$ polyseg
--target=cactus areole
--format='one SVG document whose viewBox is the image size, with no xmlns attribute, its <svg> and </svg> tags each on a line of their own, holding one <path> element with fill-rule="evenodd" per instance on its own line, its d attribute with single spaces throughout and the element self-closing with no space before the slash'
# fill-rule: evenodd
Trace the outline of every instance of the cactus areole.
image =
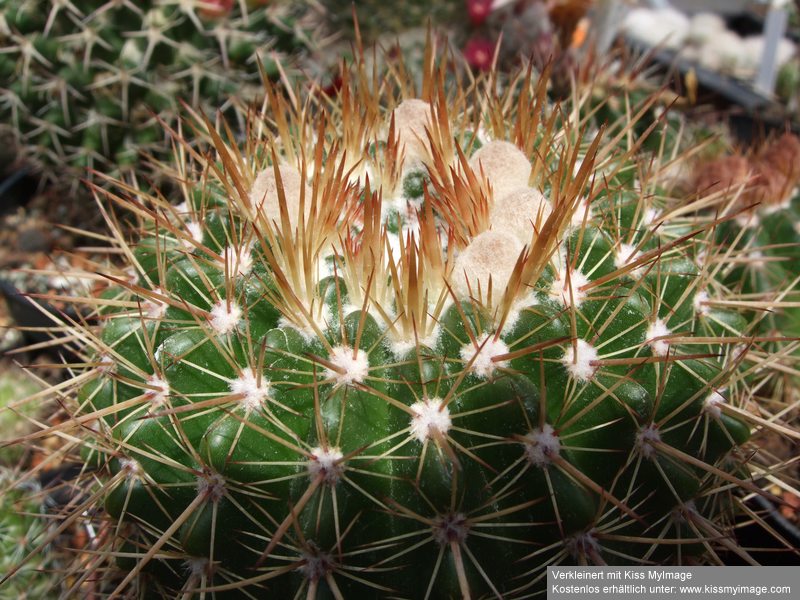
<svg viewBox="0 0 800 600">
<path fill-rule="evenodd" d="M 95 469 L 113 540 L 109 551 L 123 571 L 112 593 L 214 598 L 522 598 L 540 591 L 548 564 L 643 564 L 708 560 L 710 549 L 730 541 L 729 522 L 737 490 L 753 487 L 739 449 L 750 435 L 735 398 L 736 368 L 729 351 L 748 327 L 738 315 L 714 304 L 726 294 L 697 257 L 712 235 L 697 211 L 671 211 L 686 200 L 653 193 L 646 168 L 626 177 L 635 156 L 601 134 L 591 135 L 544 99 L 544 83 L 522 75 L 501 93 L 488 83 L 466 91 L 446 88 L 431 66 L 421 91 L 396 81 L 380 88 L 361 71 L 348 76 L 337 99 L 301 107 L 270 91 L 263 115 L 253 117 L 248 140 L 234 144 L 201 123 L 196 133 L 213 147 L 207 155 L 182 147 L 173 175 L 184 196 L 176 201 L 128 187 L 113 196 L 141 219 L 141 236 L 120 251 L 131 260 L 126 276 L 111 272 L 98 329 L 83 329 L 88 367 L 79 377 L 76 414 L 88 425 L 83 456 Z"/>
</svg>

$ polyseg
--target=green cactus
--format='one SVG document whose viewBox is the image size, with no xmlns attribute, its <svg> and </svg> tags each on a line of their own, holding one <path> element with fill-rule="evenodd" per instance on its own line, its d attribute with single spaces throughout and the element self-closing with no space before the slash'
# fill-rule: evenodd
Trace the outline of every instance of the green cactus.
<svg viewBox="0 0 800 600">
<path fill-rule="evenodd" d="M 354 11 L 357 19 L 359 30 L 365 41 L 372 42 L 387 34 L 396 35 L 410 29 L 424 28 L 429 24 L 436 26 L 450 26 L 454 20 L 465 20 L 465 3 L 459 0 L 440 0 L 428 1 L 412 0 L 401 3 L 388 3 L 377 1 L 364 1 L 355 3 L 345 0 L 321 0 L 318 4 L 320 14 L 316 17 L 329 30 L 335 32 L 343 32 L 352 39 L 354 35 Z"/>
<path fill-rule="evenodd" d="M 243 12 L 244 3 L 215 0 L 154 0 L 145 2 L 76 0 L 72 2 L 33 0 L 1 0 L 0 7 L 0 120 L 15 130 L 20 153 L 51 179 L 75 186 L 88 167 L 108 174 L 134 167 L 141 168 L 140 153 L 164 156 L 165 130 L 161 121 L 174 126 L 182 101 L 205 111 L 212 119 L 219 108 L 230 110 L 233 103 L 252 101 L 261 92 L 258 59 L 269 77 L 277 76 L 276 58 L 300 52 L 307 41 L 280 6 L 259 4 Z"/>
<path fill-rule="evenodd" d="M 240 144 L 209 128 L 198 135 L 217 149 L 214 157 L 193 153 L 187 140 L 172 173 L 184 196 L 175 204 L 158 195 L 128 189 L 113 197 L 140 218 L 141 238 L 118 249 L 130 268 L 108 274 L 118 284 L 94 301 L 102 327 L 77 329 L 87 360 L 74 381 L 73 416 L 84 426 L 83 456 L 109 519 L 102 553 L 115 558 L 122 574 L 107 584 L 111 596 L 253 597 L 376 598 L 528 597 L 542 588 L 547 564 L 639 564 L 719 561 L 719 550 L 738 549 L 732 527 L 743 492 L 763 494 L 752 474 L 762 469 L 746 450 L 752 428 L 774 426 L 750 419 L 738 360 L 754 326 L 726 302 L 735 293 L 697 256 L 713 251 L 716 219 L 680 197 L 653 194 L 651 161 L 619 149 L 619 138 L 589 137 L 568 116 L 581 112 L 546 105 L 546 82 L 521 76 L 499 93 L 491 83 L 442 90 L 443 73 L 428 65 L 422 91 L 409 89 L 387 77 L 373 82 L 362 67 L 347 75 L 340 96 L 314 113 L 271 92 L 263 115 L 249 125 L 250 138 Z M 635 168 L 638 179 L 619 174 Z"/>
<path fill-rule="evenodd" d="M 43 408 L 40 402 L 31 402 L 26 398 L 41 390 L 43 386 L 38 385 L 29 378 L 21 370 L 7 364 L 2 366 L 4 371 L 0 376 L 0 439 L 5 441 L 21 437 L 31 431 L 34 427 L 31 422 L 41 418 Z M 0 447 L 0 466 L 14 466 L 22 457 L 24 448 L 20 445 L 9 445 Z"/>
<path fill-rule="evenodd" d="M 750 157 L 736 154 L 719 157 L 709 162 L 702 162 L 697 166 L 694 187 L 699 196 L 727 195 L 729 199 L 720 213 L 736 217 L 718 228 L 717 239 L 721 247 L 730 247 L 730 259 L 720 270 L 720 277 L 743 295 L 754 294 L 753 311 L 764 313 L 760 323 L 765 333 L 778 333 L 793 337 L 800 336 L 800 312 L 797 307 L 798 286 L 796 262 L 800 256 L 800 230 L 797 225 L 800 205 L 800 137 L 787 133 L 766 143 Z"/>
<path fill-rule="evenodd" d="M 30 490 L 14 486 L 15 474 L 0 465 L 0 572 L 5 574 L 20 566 L 20 561 L 29 553 L 36 550 L 38 543 L 44 536 L 46 521 L 40 516 L 41 508 L 36 495 Z M 13 579 L 0 588 L 0 598 L 16 599 L 21 600 L 51 597 L 59 591 L 59 573 L 55 566 L 53 557 L 39 553 L 31 559 L 25 562 Z"/>
</svg>

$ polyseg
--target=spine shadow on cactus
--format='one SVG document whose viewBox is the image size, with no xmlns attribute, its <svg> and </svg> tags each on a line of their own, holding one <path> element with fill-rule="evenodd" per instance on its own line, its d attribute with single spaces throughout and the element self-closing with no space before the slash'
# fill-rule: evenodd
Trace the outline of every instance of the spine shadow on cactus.
<svg viewBox="0 0 800 600">
<path fill-rule="evenodd" d="M 750 382 L 740 373 L 741 343 L 761 343 L 752 325 L 727 304 L 734 293 L 716 275 L 716 217 L 660 188 L 636 160 L 643 139 L 628 147 L 625 136 L 587 135 L 579 111 L 546 104 L 546 82 L 523 73 L 499 92 L 490 79 L 465 90 L 447 88 L 430 52 L 421 94 L 394 80 L 372 81 L 357 64 L 336 98 L 299 107 L 273 91 L 241 148 L 201 121 L 194 129 L 214 151 L 205 156 L 186 140 L 172 174 L 184 193 L 183 204 L 128 187 L 106 195 L 141 219 L 139 241 L 117 245 L 133 269 L 108 275 L 114 284 L 98 303 L 102 328 L 74 330 L 85 343 L 87 365 L 71 386 L 78 394 L 71 413 L 86 426 L 83 458 L 99 472 L 91 478 L 108 517 L 104 553 L 126 573 L 108 584 L 111 597 L 125 593 L 254 597 L 266 591 L 280 597 L 530 597 L 543 587 L 546 564 L 639 564 L 718 562 L 717 550 L 736 548 L 731 526 L 742 492 L 761 494 L 746 450 L 753 421 L 743 407 Z"/>
</svg>

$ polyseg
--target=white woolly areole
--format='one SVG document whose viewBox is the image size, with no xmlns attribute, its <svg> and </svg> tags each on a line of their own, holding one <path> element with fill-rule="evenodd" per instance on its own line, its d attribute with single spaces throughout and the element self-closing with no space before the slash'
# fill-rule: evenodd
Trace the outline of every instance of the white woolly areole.
<svg viewBox="0 0 800 600">
<path fill-rule="evenodd" d="M 144 303 L 145 314 L 148 318 L 157 319 L 163 318 L 169 305 L 157 298 L 148 298 Z M 152 293 L 160 295 L 167 295 L 161 288 L 153 288 Z"/>
<path fill-rule="evenodd" d="M 123 275 L 125 280 L 129 283 L 133 285 L 137 284 L 139 280 L 139 273 L 135 265 L 131 265 L 123 270 Z"/>
<path fill-rule="evenodd" d="M 136 478 L 141 475 L 142 471 L 140 464 L 136 460 L 128 458 L 123 458 L 119 460 L 120 468 L 120 472 L 125 473 L 126 478 L 131 479 Z"/>
<path fill-rule="evenodd" d="M 463 346 L 460 351 L 460 356 L 466 365 L 473 360 L 470 370 L 476 374 L 479 378 L 484 379 L 490 378 L 496 369 L 506 367 L 510 364 L 508 360 L 498 361 L 493 361 L 493 357 L 505 355 L 509 352 L 508 346 L 500 339 L 494 339 L 492 334 L 484 334 L 477 339 L 477 348 L 470 343 Z"/>
<path fill-rule="evenodd" d="M 534 188 L 526 187 L 516 189 L 495 200 L 490 212 L 490 219 L 492 230 L 510 233 L 524 244 L 530 244 L 534 232 L 540 232 L 551 212 L 550 204 L 540 191 Z"/>
<path fill-rule="evenodd" d="M 427 336 L 415 338 L 413 336 L 401 339 L 392 337 L 391 329 L 387 338 L 387 347 L 394 357 L 399 360 L 404 360 L 412 350 L 416 349 L 418 346 L 431 348 L 435 347 L 438 340 L 441 328 L 437 323 Z"/>
<path fill-rule="evenodd" d="M 519 318 L 525 309 L 538 304 L 539 300 L 535 292 L 529 291 L 530 292 L 520 294 L 519 297 L 515 299 L 510 308 L 509 312 L 503 325 L 502 333 L 504 334 L 512 331 L 516 325 Z"/>
<path fill-rule="evenodd" d="M 169 384 L 163 379 L 155 375 L 154 375 L 147 379 L 146 384 L 148 387 L 145 392 L 145 395 L 153 406 L 158 407 L 165 404 L 170 394 Z"/>
<path fill-rule="evenodd" d="M 658 222 L 661 216 L 661 211 L 655 208 L 647 208 L 644 212 L 642 216 L 642 222 L 645 226 L 653 228 Z"/>
<path fill-rule="evenodd" d="M 413 413 L 411 421 L 411 434 L 423 443 L 431 437 L 444 437 L 449 430 L 452 424 L 448 407 L 443 405 L 443 400 L 440 398 L 431 398 L 416 402 L 410 407 Z"/>
<path fill-rule="evenodd" d="M 192 557 L 184 560 L 184 565 L 190 574 L 197 577 L 209 572 L 210 562 L 207 558 Z"/>
<path fill-rule="evenodd" d="M 346 346 L 337 346 L 332 349 L 328 359 L 331 363 L 335 365 L 345 372 L 342 372 L 328 368 L 325 373 L 326 377 L 333 379 L 336 386 L 340 386 L 363 382 L 368 375 L 369 367 L 368 355 L 364 350 L 360 349 L 354 353 L 353 348 Z"/>
<path fill-rule="evenodd" d="M 332 486 L 336 485 L 340 479 L 344 471 L 342 452 L 337 448 L 325 449 L 318 447 L 311 450 L 311 457 L 307 465 L 308 472 L 313 480 L 320 476 L 323 482 Z"/>
<path fill-rule="evenodd" d="M 755 269 L 764 269 L 767 262 L 764 253 L 760 250 L 754 250 L 749 252 L 747 256 L 748 260 L 748 264 Z"/>
<path fill-rule="evenodd" d="M 565 540 L 565 545 L 567 550 L 574 559 L 579 559 L 586 556 L 599 554 L 600 550 L 600 546 L 594 529 L 586 532 L 582 532 L 574 535 Z"/>
<path fill-rule="evenodd" d="M 132 64 L 144 64 L 144 55 L 136 39 L 129 39 L 124 42 L 119 54 L 119 58 L 123 64 L 126 62 Z"/>
<path fill-rule="evenodd" d="M 670 343 L 668 339 L 656 339 L 671 335 L 671 332 L 662 319 L 657 319 L 650 324 L 645 335 L 646 343 L 650 346 L 652 353 L 656 356 L 662 357 L 668 355 Z"/>
<path fill-rule="evenodd" d="M 694 520 L 698 513 L 696 504 L 692 499 L 676 506 L 671 512 L 671 518 L 673 522 L 682 524 Z"/>
<path fill-rule="evenodd" d="M 469 531 L 469 522 L 467 516 L 463 513 L 458 512 L 439 516 L 435 520 L 433 526 L 433 537 L 436 542 L 442 546 L 447 546 L 454 542 L 459 544 L 463 543 L 467 536 Z"/>
<path fill-rule="evenodd" d="M 482 171 L 492 189 L 492 197 L 496 200 L 501 198 L 513 190 L 528 186 L 531 170 L 531 165 L 526 155 L 516 146 L 509 142 L 499 140 L 488 143 L 477 150 L 469 160 L 469 165 L 478 177 Z"/>
<path fill-rule="evenodd" d="M 232 394 L 242 395 L 242 405 L 248 410 L 255 410 L 261 407 L 269 397 L 271 389 L 270 383 L 262 374 L 260 378 L 252 368 L 248 367 L 242 371 L 241 376 L 229 382 L 229 389 Z"/>
<path fill-rule="evenodd" d="M 314 549 L 311 551 L 305 551 L 301 553 L 301 557 L 304 562 L 298 569 L 308 580 L 317 581 L 325 578 L 334 568 L 334 562 L 329 553 L 319 551 L 313 543 L 309 545 Z"/>
<path fill-rule="evenodd" d="M 524 436 L 525 442 L 525 457 L 535 466 L 540 467 L 544 467 L 550 464 L 554 459 L 559 457 L 560 453 L 561 445 L 559 438 L 555 433 L 554 429 L 550 424 L 546 424 L 541 428 L 535 429 Z"/>
<path fill-rule="evenodd" d="M 229 275 L 245 276 L 249 274 L 253 266 L 253 262 L 251 254 L 252 246 L 248 244 L 239 248 L 232 246 L 227 246 L 224 250 L 225 269 Z"/>
<path fill-rule="evenodd" d="M 325 304 L 319 306 L 314 306 L 311 311 L 311 317 L 319 331 L 323 331 L 327 329 L 333 321 L 333 314 L 330 308 Z M 317 339 L 318 335 L 316 330 L 309 324 L 302 326 L 281 316 L 278 321 L 278 327 L 287 327 L 292 329 L 302 336 L 305 341 L 309 342 Z"/>
<path fill-rule="evenodd" d="M 622 268 L 639 259 L 641 253 L 637 251 L 635 245 L 624 243 L 619 243 L 615 252 L 614 261 L 615 267 Z M 641 277 L 647 268 L 643 265 L 631 270 L 626 273 L 631 277 Z"/>
<path fill-rule="evenodd" d="M 196 245 L 202 243 L 203 239 L 203 229 L 201 223 L 194 221 L 188 221 L 184 223 L 185 231 L 188 235 L 187 238 L 182 239 L 182 244 L 184 248 L 190 251 L 194 249 Z"/>
<path fill-rule="evenodd" d="M 402 102 L 394 109 L 393 113 L 395 124 L 395 134 L 398 140 L 399 150 L 403 153 L 405 161 L 417 161 L 429 155 L 429 142 L 426 128 L 430 128 L 433 118 L 431 104 L 419 99 L 410 99 Z"/>
<path fill-rule="evenodd" d="M 582 226 L 585 219 L 587 223 L 593 218 L 593 212 L 587 198 L 582 198 L 579 202 L 577 207 L 570 218 L 569 229 L 573 229 Z"/>
<path fill-rule="evenodd" d="M 706 413 L 715 418 L 720 418 L 722 411 L 721 406 L 727 402 L 725 397 L 717 391 L 712 391 L 710 395 L 705 400 L 703 409 Z"/>
<path fill-rule="evenodd" d="M 651 458 L 655 455 L 656 450 L 653 444 L 661 441 L 661 437 L 657 427 L 653 424 L 649 424 L 641 429 L 636 435 L 635 447 L 644 458 Z"/>
<path fill-rule="evenodd" d="M 213 330 L 220 335 L 225 335 L 235 330 L 238 326 L 242 318 L 242 309 L 234 302 L 223 299 L 213 306 L 210 312 L 210 318 L 209 322 Z"/>
<path fill-rule="evenodd" d="M 279 228 L 282 222 L 277 184 L 273 168 L 271 165 L 258 174 L 250 192 L 249 198 L 252 204 L 270 223 L 275 222 Z M 309 214 L 312 194 L 312 190 L 302 179 L 301 173 L 294 167 L 284 164 L 279 167 L 290 225 L 294 228 L 298 223 L 299 219 L 301 190 L 304 190 L 305 213 L 306 219 Z"/>
<path fill-rule="evenodd" d="M 509 233 L 489 230 L 480 234 L 461 252 L 456 260 L 453 275 L 454 288 L 459 298 L 470 298 L 470 292 L 474 297 L 478 298 L 478 288 L 483 299 L 488 298 L 489 282 L 491 277 L 492 298 L 496 301 L 505 291 L 523 245 Z"/>
<path fill-rule="evenodd" d="M 586 297 L 586 292 L 581 288 L 589 283 L 588 278 L 576 269 L 570 269 L 569 274 L 569 282 L 567 279 L 567 273 L 566 269 L 558 269 L 550 288 L 549 294 L 566 306 L 573 306 L 578 307 L 582 304 Z"/>
<path fill-rule="evenodd" d="M 788 192 L 781 201 L 773 201 L 766 205 L 760 205 L 759 208 L 764 215 L 768 215 L 777 213 L 789 209 L 792 203 L 792 199 L 797 196 L 800 191 L 800 187 L 795 187 Z M 797 230 L 797 223 L 794 224 L 795 230 Z"/>
<path fill-rule="evenodd" d="M 699 315 L 703 316 L 707 316 L 711 312 L 710 306 L 705 303 L 709 300 L 709 294 L 705 291 L 700 291 L 695 294 L 693 301 L 693 305 L 695 312 Z"/>
<path fill-rule="evenodd" d="M 726 366 L 732 365 L 741 360 L 749 351 L 749 345 L 745 343 L 739 343 L 730 348 L 727 354 L 725 362 Z"/>
<path fill-rule="evenodd" d="M 204 496 L 208 500 L 216 502 L 224 496 L 225 486 L 225 481 L 222 475 L 214 472 L 210 473 L 204 473 L 198 476 L 196 488 L 199 496 Z"/>
<path fill-rule="evenodd" d="M 759 214 L 756 210 L 749 210 L 744 212 L 740 212 L 735 218 L 736 223 L 742 228 L 751 229 L 755 229 L 761 225 L 761 218 Z"/>
<path fill-rule="evenodd" d="M 116 363 L 113 358 L 107 354 L 103 353 L 98 356 L 95 367 L 99 372 L 104 373 L 111 373 L 115 372 L 116 368 Z"/>
<path fill-rule="evenodd" d="M 580 382 L 586 382 L 592 379 L 597 369 L 592 363 L 598 359 L 598 353 L 596 349 L 583 339 L 577 339 L 574 345 L 570 345 L 565 349 L 565 353 L 561 360 L 570 377 Z"/>
</svg>

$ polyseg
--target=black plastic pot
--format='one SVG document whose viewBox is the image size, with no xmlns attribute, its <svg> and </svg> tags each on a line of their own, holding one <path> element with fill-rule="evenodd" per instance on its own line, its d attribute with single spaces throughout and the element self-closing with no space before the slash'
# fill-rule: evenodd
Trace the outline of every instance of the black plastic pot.
<svg viewBox="0 0 800 600">
<path fill-rule="evenodd" d="M 648 54 L 653 62 L 666 73 L 681 75 L 681 81 L 688 72 L 693 71 L 698 83 L 698 95 L 704 102 L 710 100 L 727 115 L 732 134 L 743 143 L 749 143 L 762 138 L 771 133 L 782 133 L 788 130 L 800 134 L 800 123 L 790 121 L 784 107 L 772 99 L 762 94 L 742 81 L 706 68 L 694 62 L 683 59 L 672 50 L 649 48 L 631 39 L 626 39 L 626 43 L 639 52 Z"/>
<path fill-rule="evenodd" d="M 53 327 L 54 322 L 47 314 L 57 315 L 62 314 L 44 300 L 32 298 L 19 290 L 10 282 L 0 277 L 0 294 L 5 299 L 9 314 L 16 327 L 20 328 L 22 335 L 22 340 L 25 345 L 36 344 L 52 340 L 53 336 L 45 330 Z M 47 352 L 71 359 L 76 357 L 74 351 L 67 345 L 58 345 L 51 348 L 45 348 L 40 352 Z M 79 316 L 71 307 L 62 313 L 66 319 L 78 320 Z"/>
<path fill-rule="evenodd" d="M 0 215 L 9 212 L 13 211 L 20 207 L 24 206 L 30 201 L 38 187 L 39 184 L 36 178 L 32 176 L 29 170 L 25 168 L 18 168 L 0 172 Z"/>
<path fill-rule="evenodd" d="M 744 548 L 750 556 L 760 564 L 765 565 L 800 565 L 800 528 L 782 515 L 774 502 L 767 498 L 757 495 L 747 500 L 747 506 L 762 519 L 765 525 L 786 541 L 786 545 L 778 539 L 760 523 L 754 522 L 745 514 L 742 518 L 742 524 L 736 528 L 735 533 L 739 545 Z M 742 558 L 735 553 L 729 552 L 722 557 L 726 564 L 733 565 L 742 565 L 746 564 Z"/>
</svg>

